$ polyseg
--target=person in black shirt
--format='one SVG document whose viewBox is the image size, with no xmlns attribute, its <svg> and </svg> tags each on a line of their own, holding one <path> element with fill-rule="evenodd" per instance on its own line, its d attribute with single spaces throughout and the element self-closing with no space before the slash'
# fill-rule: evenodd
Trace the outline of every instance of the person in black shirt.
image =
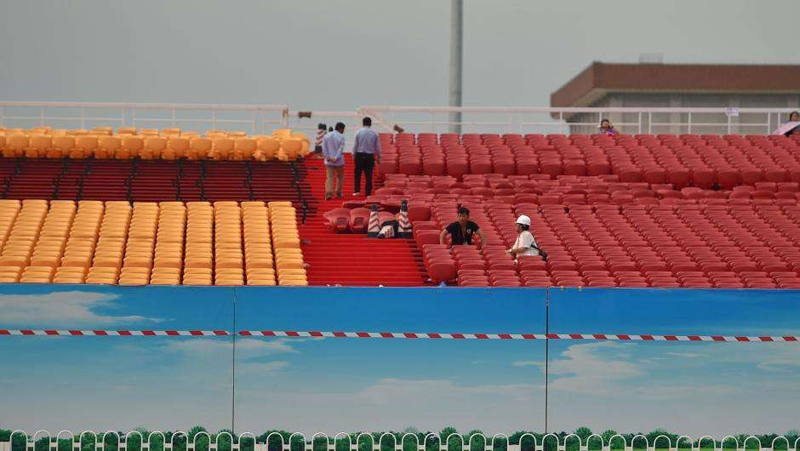
<svg viewBox="0 0 800 451">
<path fill-rule="evenodd" d="M 451 235 L 451 245 L 461 245 L 466 244 L 471 245 L 473 242 L 473 236 L 477 234 L 480 238 L 482 244 L 485 243 L 485 236 L 476 223 L 469 220 L 469 210 L 464 207 L 458 207 L 458 221 L 452 223 L 443 230 L 440 235 L 440 243 L 445 244 L 447 235 Z"/>
</svg>

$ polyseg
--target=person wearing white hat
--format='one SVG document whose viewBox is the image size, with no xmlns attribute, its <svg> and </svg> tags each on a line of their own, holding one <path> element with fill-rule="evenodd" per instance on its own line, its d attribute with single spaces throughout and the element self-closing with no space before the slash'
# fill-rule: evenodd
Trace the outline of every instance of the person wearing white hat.
<svg viewBox="0 0 800 451">
<path fill-rule="evenodd" d="M 517 238 L 512 248 L 507 250 L 508 253 L 515 257 L 524 256 L 536 256 L 540 255 L 539 249 L 533 235 L 530 231 L 531 219 L 526 215 L 520 215 L 516 221 Z"/>
</svg>

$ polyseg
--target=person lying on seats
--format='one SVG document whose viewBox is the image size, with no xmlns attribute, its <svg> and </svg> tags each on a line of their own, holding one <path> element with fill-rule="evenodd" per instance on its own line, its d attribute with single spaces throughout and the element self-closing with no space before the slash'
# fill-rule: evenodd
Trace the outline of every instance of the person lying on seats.
<svg viewBox="0 0 800 451">
<path fill-rule="evenodd" d="M 388 220 L 381 223 L 381 229 L 376 238 L 394 238 L 398 236 L 399 221 L 395 219 L 391 220 Z"/>
</svg>

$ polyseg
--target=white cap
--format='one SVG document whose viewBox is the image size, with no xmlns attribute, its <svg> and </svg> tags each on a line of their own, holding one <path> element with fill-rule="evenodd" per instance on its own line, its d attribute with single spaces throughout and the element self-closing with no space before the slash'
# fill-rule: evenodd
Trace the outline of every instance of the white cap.
<svg viewBox="0 0 800 451">
<path fill-rule="evenodd" d="M 519 224 L 529 226 L 531 225 L 531 221 L 529 217 L 526 215 L 523 215 L 519 216 L 515 224 Z"/>
</svg>

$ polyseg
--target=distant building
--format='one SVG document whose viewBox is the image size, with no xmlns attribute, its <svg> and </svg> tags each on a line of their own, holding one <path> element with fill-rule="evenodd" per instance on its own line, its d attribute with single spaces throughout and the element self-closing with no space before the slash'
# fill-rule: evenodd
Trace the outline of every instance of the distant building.
<svg viewBox="0 0 800 451">
<path fill-rule="evenodd" d="M 603 114 L 619 126 L 623 132 L 634 133 L 641 128 L 642 132 L 663 133 L 727 133 L 730 115 L 731 132 L 745 134 L 767 133 L 786 120 L 786 112 L 738 114 L 738 108 L 800 109 L 800 65 L 746 65 L 644 64 L 615 64 L 595 62 L 551 95 L 551 107 L 621 107 L 644 108 L 664 107 L 679 108 L 722 108 L 731 109 L 726 113 L 693 113 L 690 121 L 688 113 L 656 113 L 639 115 L 630 113 Z M 586 124 L 599 122 L 598 114 L 580 114 L 564 115 L 573 133 L 591 133 L 594 127 Z M 693 124 L 690 131 L 689 122 Z"/>
</svg>

